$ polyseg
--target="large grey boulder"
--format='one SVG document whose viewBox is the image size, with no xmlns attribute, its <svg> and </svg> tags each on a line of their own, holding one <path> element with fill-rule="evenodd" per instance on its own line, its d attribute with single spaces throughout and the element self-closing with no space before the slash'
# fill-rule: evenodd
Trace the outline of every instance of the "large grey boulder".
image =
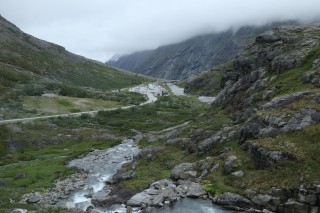
<svg viewBox="0 0 320 213">
<path fill-rule="evenodd" d="M 141 206 L 143 204 L 147 205 L 151 205 L 153 202 L 152 203 L 153 197 L 153 196 L 143 191 L 144 192 L 139 193 L 135 195 L 127 201 L 127 205 L 130 206 Z"/>
<path fill-rule="evenodd" d="M 195 178 L 197 174 L 195 170 L 195 165 L 192 163 L 182 163 L 176 166 L 171 170 L 171 174 L 170 176 L 171 178 L 176 180 L 181 179 L 186 180 L 190 179 L 194 179 Z"/>
<path fill-rule="evenodd" d="M 186 194 L 187 197 L 196 198 L 200 197 L 206 194 L 206 192 L 199 183 L 191 182 L 193 181 L 187 181 L 181 180 L 177 183 L 179 183 L 181 187 L 185 190 Z"/>
<path fill-rule="evenodd" d="M 242 208 L 249 208 L 253 206 L 253 203 L 248 199 L 238 194 L 227 192 L 213 198 L 213 203 L 224 206 L 228 207 L 232 207 L 234 206 Z"/>
</svg>

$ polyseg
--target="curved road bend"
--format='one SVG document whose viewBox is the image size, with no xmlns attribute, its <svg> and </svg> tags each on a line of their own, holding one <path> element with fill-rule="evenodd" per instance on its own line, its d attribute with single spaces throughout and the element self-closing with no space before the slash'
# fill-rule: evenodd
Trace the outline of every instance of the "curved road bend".
<svg viewBox="0 0 320 213">
<path fill-rule="evenodd" d="M 89 111 L 83 112 L 71 113 L 55 115 L 41 116 L 26 118 L 13 119 L 5 120 L 1 120 L 0 123 L 1 124 L 13 123 L 29 121 L 40 119 L 44 119 L 62 117 L 77 117 L 85 114 L 90 115 L 94 115 L 98 113 L 100 111 L 111 111 L 119 109 L 128 109 L 133 107 L 137 105 L 128 105 L 130 106 L 126 106 L 114 108 L 109 108 L 101 110 Z M 152 93 L 153 91 L 149 89 L 145 86 L 140 86 L 136 87 L 129 90 L 132 91 L 138 92 L 142 94 L 147 95 L 148 99 L 146 102 L 140 104 L 140 106 L 143 105 L 145 105 L 156 101 L 158 99 Z M 144 89 L 139 89 L 142 88 Z"/>
</svg>

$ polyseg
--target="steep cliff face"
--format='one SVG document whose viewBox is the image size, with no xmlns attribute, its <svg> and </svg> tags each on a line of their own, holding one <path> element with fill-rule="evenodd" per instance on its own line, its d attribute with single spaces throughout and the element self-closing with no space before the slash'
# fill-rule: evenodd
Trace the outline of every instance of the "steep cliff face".
<svg viewBox="0 0 320 213">
<path fill-rule="evenodd" d="M 273 28 L 274 27 L 285 23 L 276 23 L 259 27 L 248 26 L 240 28 L 235 33 L 232 29 L 224 32 L 199 36 L 180 43 L 161 47 L 154 50 L 139 52 L 124 56 L 115 61 L 108 61 L 107 63 L 113 66 L 138 73 L 166 79 L 185 79 L 190 76 L 209 69 L 216 65 L 222 64 L 233 58 L 247 46 L 254 41 L 256 36 Z M 290 22 L 290 24 L 294 24 L 294 22 Z"/>
</svg>

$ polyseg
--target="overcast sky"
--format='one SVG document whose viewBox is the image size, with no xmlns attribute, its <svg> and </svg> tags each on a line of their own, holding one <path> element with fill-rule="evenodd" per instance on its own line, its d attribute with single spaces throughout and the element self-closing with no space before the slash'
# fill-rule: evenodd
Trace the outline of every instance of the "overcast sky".
<svg viewBox="0 0 320 213">
<path fill-rule="evenodd" d="M 63 46 L 70 51 L 90 58 L 105 61 L 115 54 L 123 54 L 141 50 L 150 49 L 163 45 L 178 42 L 200 34 L 220 31 L 233 27 L 237 27 L 249 24 L 262 24 L 272 21 L 295 19 L 300 19 L 304 21 L 308 21 L 320 15 L 320 0 L 0 0 L 0 14 L 26 32 L 37 37 Z"/>
</svg>

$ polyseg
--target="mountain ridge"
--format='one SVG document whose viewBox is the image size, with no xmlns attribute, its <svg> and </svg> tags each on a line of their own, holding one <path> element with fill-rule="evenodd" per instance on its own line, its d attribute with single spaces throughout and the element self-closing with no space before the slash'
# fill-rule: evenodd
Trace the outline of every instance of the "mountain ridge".
<svg viewBox="0 0 320 213">
<path fill-rule="evenodd" d="M 254 41 L 255 37 L 262 33 L 272 29 L 274 27 L 285 24 L 295 25 L 296 21 L 289 21 L 287 22 L 277 22 L 259 27 L 249 26 L 241 27 L 235 31 L 230 29 L 220 33 L 207 34 L 194 37 L 182 42 L 170 45 L 161 46 L 153 50 L 141 51 L 120 57 L 117 61 L 113 60 L 106 63 L 112 66 L 117 67 L 134 72 L 159 78 L 178 80 L 185 79 L 190 76 L 212 68 L 213 66 L 222 64 L 233 58 L 250 44 Z"/>
</svg>

